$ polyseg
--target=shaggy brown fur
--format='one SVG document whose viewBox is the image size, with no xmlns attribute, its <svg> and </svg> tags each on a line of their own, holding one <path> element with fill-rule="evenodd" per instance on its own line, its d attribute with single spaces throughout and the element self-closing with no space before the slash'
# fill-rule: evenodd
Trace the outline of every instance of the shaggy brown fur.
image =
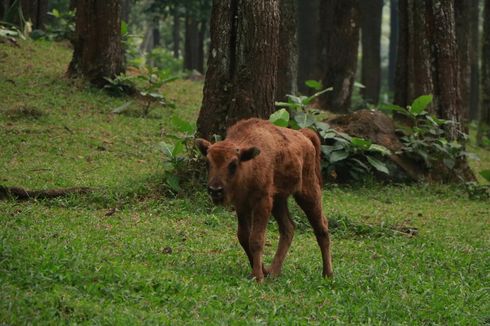
<svg viewBox="0 0 490 326">
<path fill-rule="evenodd" d="M 238 220 L 238 239 L 247 255 L 253 270 L 253 275 L 258 282 L 262 282 L 265 274 L 280 275 L 282 265 L 293 238 L 294 228 L 287 205 L 287 197 L 292 194 L 305 213 L 315 233 L 323 257 L 323 276 L 332 276 L 332 269 L 328 223 L 322 211 L 320 160 L 320 141 L 316 133 L 308 129 L 298 131 L 274 126 L 268 121 L 256 119 L 241 120 L 227 130 L 226 140 L 212 144 L 203 139 L 198 139 L 197 144 L 201 152 L 206 156 L 208 164 L 208 190 L 215 204 L 232 204 L 236 209 Z M 262 260 L 266 228 L 271 212 L 278 224 L 280 235 L 278 248 L 270 268 L 265 268 Z"/>
</svg>

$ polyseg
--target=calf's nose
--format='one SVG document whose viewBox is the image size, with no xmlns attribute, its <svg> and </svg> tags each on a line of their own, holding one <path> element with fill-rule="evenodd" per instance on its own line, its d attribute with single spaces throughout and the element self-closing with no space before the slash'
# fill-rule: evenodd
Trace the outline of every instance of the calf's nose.
<svg viewBox="0 0 490 326">
<path fill-rule="evenodd" d="M 219 187 L 212 186 L 208 186 L 208 193 L 213 197 L 222 197 L 224 195 L 224 191 L 223 187 L 217 186 Z"/>
</svg>

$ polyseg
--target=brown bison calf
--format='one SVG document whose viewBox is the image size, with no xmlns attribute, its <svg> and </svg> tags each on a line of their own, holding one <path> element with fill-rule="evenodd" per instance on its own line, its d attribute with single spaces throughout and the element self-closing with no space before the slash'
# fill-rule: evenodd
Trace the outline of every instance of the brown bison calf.
<svg viewBox="0 0 490 326">
<path fill-rule="evenodd" d="M 253 270 L 253 275 L 259 283 L 263 280 L 265 274 L 280 275 L 282 265 L 293 238 L 294 228 L 287 205 L 287 197 L 292 194 L 298 204 L 306 214 L 316 236 L 323 257 L 323 276 L 332 276 L 332 269 L 328 223 L 322 212 L 321 176 L 320 171 L 320 141 L 316 133 L 308 129 L 297 131 L 275 126 L 268 121 L 257 119 L 250 119 L 240 121 L 228 129 L 226 140 L 213 144 L 203 139 L 197 139 L 197 146 L 206 157 L 208 166 L 208 191 L 215 204 L 232 204 L 236 209 L 238 220 L 238 239 L 247 255 Z M 266 269 L 262 260 L 266 228 L 271 212 L 278 224 L 280 235 L 278 248 L 270 268 Z"/>
</svg>

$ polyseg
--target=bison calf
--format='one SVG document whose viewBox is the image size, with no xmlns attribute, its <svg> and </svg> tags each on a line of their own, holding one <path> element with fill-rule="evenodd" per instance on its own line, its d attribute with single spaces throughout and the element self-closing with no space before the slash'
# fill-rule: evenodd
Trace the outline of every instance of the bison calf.
<svg viewBox="0 0 490 326">
<path fill-rule="evenodd" d="M 250 119 L 240 121 L 228 129 L 226 140 L 213 144 L 201 138 L 196 141 L 198 147 L 207 160 L 208 168 L 208 191 L 215 204 L 230 204 L 235 207 L 238 219 L 238 228 L 237 235 L 240 243 L 247 255 L 253 270 L 253 275 L 258 282 L 262 282 L 265 274 L 280 275 L 282 265 L 293 238 L 294 228 L 287 205 L 287 198 L 291 194 L 305 213 L 313 229 L 322 254 L 324 276 L 332 276 L 332 269 L 328 223 L 323 215 L 322 208 L 320 161 L 320 141 L 316 133 L 308 129 L 297 131 L 275 126 L 268 121 L 257 119 Z M 280 235 L 278 248 L 270 268 L 265 268 L 262 260 L 266 228 L 271 212 L 278 224 Z"/>
</svg>

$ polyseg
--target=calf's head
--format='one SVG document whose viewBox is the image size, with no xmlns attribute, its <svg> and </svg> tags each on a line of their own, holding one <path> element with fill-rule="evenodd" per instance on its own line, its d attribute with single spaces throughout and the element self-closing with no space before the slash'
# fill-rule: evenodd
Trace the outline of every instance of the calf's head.
<svg viewBox="0 0 490 326">
<path fill-rule="evenodd" d="M 242 167 L 242 163 L 251 160 L 261 153 L 257 147 L 239 147 L 229 142 L 224 141 L 213 144 L 203 139 L 197 139 L 196 144 L 201 152 L 206 158 L 208 173 L 208 179 L 207 190 L 215 204 L 224 204 L 228 203 L 230 199 L 231 187 L 240 174 Z"/>
</svg>

